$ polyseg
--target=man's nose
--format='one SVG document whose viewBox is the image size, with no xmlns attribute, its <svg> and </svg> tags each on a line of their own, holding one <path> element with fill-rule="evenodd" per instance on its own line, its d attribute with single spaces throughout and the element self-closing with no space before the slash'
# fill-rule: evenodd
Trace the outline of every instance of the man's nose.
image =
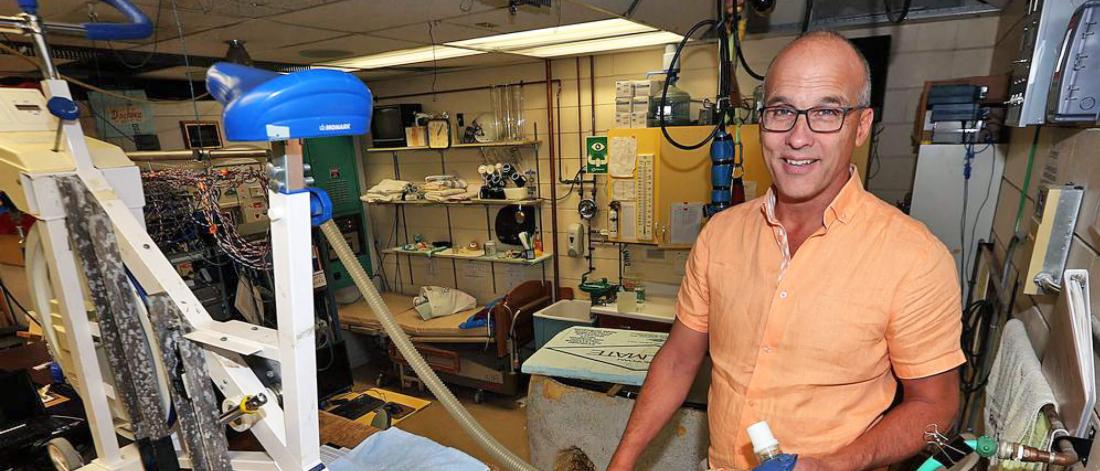
<svg viewBox="0 0 1100 471">
<path fill-rule="evenodd" d="M 789 147 L 793 149 L 800 149 L 812 145 L 814 141 L 814 132 L 809 128 L 808 121 L 808 117 L 804 115 L 796 116 L 796 121 L 792 129 L 788 132 L 786 142 Z"/>
</svg>

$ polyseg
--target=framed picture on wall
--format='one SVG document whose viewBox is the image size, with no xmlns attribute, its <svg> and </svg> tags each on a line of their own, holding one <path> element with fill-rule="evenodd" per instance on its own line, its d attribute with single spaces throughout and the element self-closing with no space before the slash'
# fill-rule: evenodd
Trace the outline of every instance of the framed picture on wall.
<svg viewBox="0 0 1100 471">
<path fill-rule="evenodd" d="M 187 149 L 210 149 L 223 147 L 220 128 L 218 121 L 180 121 L 181 130 L 184 144 Z"/>
</svg>

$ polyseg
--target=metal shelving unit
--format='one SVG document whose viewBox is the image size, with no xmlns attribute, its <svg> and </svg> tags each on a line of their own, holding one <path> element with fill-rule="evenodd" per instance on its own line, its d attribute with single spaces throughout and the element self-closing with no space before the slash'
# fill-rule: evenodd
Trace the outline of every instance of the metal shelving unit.
<svg viewBox="0 0 1100 471">
<path fill-rule="evenodd" d="M 409 152 L 435 151 L 439 158 L 441 173 L 447 174 L 446 157 L 447 151 L 459 149 L 478 149 L 516 147 L 533 149 L 534 157 L 536 199 L 524 200 L 474 200 L 459 202 L 435 202 L 422 200 L 381 202 L 367 203 L 374 205 L 393 205 L 397 212 L 396 216 L 400 223 L 405 245 L 410 243 L 407 225 L 406 208 L 415 207 L 441 206 L 445 208 L 449 240 L 454 245 L 458 245 L 454 239 L 451 209 L 455 207 L 484 207 L 485 214 L 487 241 L 495 238 L 491 208 L 515 205 L 530 207 L 540 207 L 545 200 L 541 195 L 539 162 L 541 142 L 538 138 L 537 126 L 535 132 L 535 139 L 531 140 L 464 144 L 454 144 L 447 148 L 405 147 L 366 149 L 367 154 L 389 153 L 392 157 L 394 179 L 401 179 L 399 154 Z M 467 256 L 402 250 L 400 246 L 381 250 L 381 254 L 391 254 L 397 256 L 397 272 L 394 279 L 400 282 L 401 274 L 401 256 L 442 258 L 451 260 L 454 288 L 459 289 L 457 260 L 490 263 L 490 278 L 494 292 L 496 289 L 496 264 L 504 264 L 530 266 L 539 265 L 541 269 L 541 279 L 546 282 L 546 269 L 545 262 L 554 256 L 550 250 L 531 260 L 494 256 Z M 540 238 L 545 242 L 543 211 L 538 211 L 538 230 Z M 408 280 L 410 286 L 415 284 L 410 266 Z"/>
</svg>

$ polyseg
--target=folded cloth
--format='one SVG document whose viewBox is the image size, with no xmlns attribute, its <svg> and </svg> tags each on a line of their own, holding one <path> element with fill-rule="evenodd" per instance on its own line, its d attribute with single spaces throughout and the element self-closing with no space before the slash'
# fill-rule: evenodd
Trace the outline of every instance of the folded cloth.
<svg viewBox="0 0 1100 471">
<path fill-rule="evenodd" d="M 414 187 L 410 182 L 406 181 L 390 179 L 384 179 L 370 188 L 362 198 L 366 202 L 384 202 L 400 200 L 404 193 L 412 191 Z"/>
<path fill-rule="evenodd" d="M 428 181 L 421 185 L 421 189 L 426 192 L 453 189 L 464 189 L 469 186 L 465 180 L 454 178 L 456 179 L 449 179 Z"/>
<path fill-rule="evenodd" d="M 345 456 L 334 461 L 328 468 L 333 471 L 383 470 L 396 471 L 446 470 L 451 471 L 488 471 L 489 467 L 457 449 L 443 446 L 430 439 L 412 434 L 395 427 L 375 433 L 367 438 Z"/>
<path fill-rule="evenodd" d="M 1044 419 L 1040 419 L 1042 406 L 1055 403 L 1054 393 L 1042 372 L 1041 364 L 1036 356 L 1022 321 L 1014 318 L 1005 324 L 999 349 L 993 363 L 985 390 L 987 396 L 985 410 L 985 434 L 1004 440 L 1017 442 L 1047 450 L 1050 434 Z M 1042 469 L 1041 465 L 1002 461 L 999 469 Z"/>
<path fill-rule="evenodd" d="M 461 201 L 470 199 L 469 193 L 464 189 L 455 188 L 453 189 L 447 189 L 435 191 L 428 191 L 424 193 L 424 198 L 431 201 L 441 202 L 444 201 Z"/>
<path fill-rule="evenodd" d="M 476 307 L 476 299 L 472 296 L 457 289 L 434 286 L 424 286 L 420 288 L 419 295 L 414 300 L 414 307 L 422 319 L 426 321 L 435 318 L 453 314 Z"/>
</svg>

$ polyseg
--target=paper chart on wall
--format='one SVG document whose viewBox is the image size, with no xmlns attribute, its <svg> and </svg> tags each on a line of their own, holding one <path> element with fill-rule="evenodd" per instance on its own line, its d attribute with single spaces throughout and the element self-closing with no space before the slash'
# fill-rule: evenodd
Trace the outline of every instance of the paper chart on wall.
<svg viewBox="0 0 1100 471">
<path fill-rule="evenodd" d="M 630 178 L 634 176 L 634 172 L 637 153 L 637 142 L 635 137 L 632 136 L 628 137 L 613 137 L 610 142 L 609 163 L 609 175 L 614 178 Z"/>
<path fill-rule="evenodd" d="M 692 245 L 700 232 L 703 215 L 703 203 L 686 203 L 673 203 L 671 206 L 671 232 L 670 243 L 674 245 Z"/>
<path fill-rule="evenodd" d="M 634 179 L 628 179 L 624 180 L 612 180 L 612 200 L 617 201 L 634 201 L 636 198 L 635 183 Z"/>
<path fill-rule="evenodd" d="M 620 222 L 619 235 L 620 239 L 627 240 L 637 240 L 636 219 L 636 203 L 632 202 L 622 202 L 620 208 L 618 217 Z"/>
</svg>

